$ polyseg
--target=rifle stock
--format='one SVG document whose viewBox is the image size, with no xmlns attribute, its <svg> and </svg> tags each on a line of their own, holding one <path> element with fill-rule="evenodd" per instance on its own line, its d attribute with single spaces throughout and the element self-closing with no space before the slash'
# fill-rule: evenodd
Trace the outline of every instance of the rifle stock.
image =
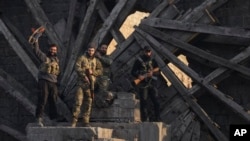
<svg viewBox="0 0 250 141">
<path fill-rule="evenodd" d="M 138 85 L 140 82 L 144 80 L 143 78 L 143 80 L 136 78 L 138 79 L 134 79 L 133 83 L 135 84 L 133 85 Z M 157 80 L 157 77 L 153 76 L 152 75 L 151 79 L 156 80 Z"/>
<path fill-rule="evenodd" d="M 133 80 L 133 84 L 136 86 L 137 85 L 142 81 L 145 79 L 142 79 L 142 80 L 138 78 Z M 152 70 L 153 72 L 154 73 L 159 71 L 159 68 L 156 68 Z M 156 80 L 157 80 L 157 77 L 153 76 L 152 75 L 151 79 Z M 146 74 L 144 74 L 144 77 L 146 78 L 149 76 Z"/>
<path fill-rule="evenodd" d="M 143 80 L 138 79 L 134 79 L 133 83 L 135 84 L 133 85 L 137 85 Z"/>
<path fill-rule="evenodd" d="M 90 73 L 89 75 L 89 71 L 87 68 L 86 72 L 87 71 L 86 73 L 89 81 L 90 86 L 88 87 L 90 87 L 90 91 L 92 99 L 94 99 L 94 77 L 93 79 L 94 75 L 93 77 Z"/>
</svg>

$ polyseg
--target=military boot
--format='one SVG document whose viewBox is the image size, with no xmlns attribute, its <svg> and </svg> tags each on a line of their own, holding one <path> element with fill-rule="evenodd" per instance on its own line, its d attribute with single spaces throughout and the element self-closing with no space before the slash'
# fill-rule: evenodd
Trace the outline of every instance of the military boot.
<svg viewBox="0 0 250 141">
<path fill-rule="evenodd" d="M 37 123 L 40 127 L 44 127 L 43 120 L 40 116 L 38 119 L 37 117 Z"/>
<path fill-rule="evenodd" d="M 76 127 L 77 121 L 77 119 L 73 118 L 72 120 L 71 127 Z"/>
<path fill-rule="evenodd" d="M 89 123 L 83 123 L 83 127 L 91 127 Z"/>
<path fill-rule="evenodd" d="M 89 123 L 89 117 L 83 117 L 83 127 L 91 127 Z"/>
</svg>

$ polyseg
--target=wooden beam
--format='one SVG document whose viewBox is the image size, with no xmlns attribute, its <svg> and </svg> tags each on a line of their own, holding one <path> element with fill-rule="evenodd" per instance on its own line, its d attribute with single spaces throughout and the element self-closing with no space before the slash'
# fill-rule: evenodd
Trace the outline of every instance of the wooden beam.
<svg viewBox="0 0 250 141">
<path fill-rule="evenodd" d="M 158 28 L 172 29 L 177 30 L 193 32 L 197 32 L 201 33 L 210 34 L 220 35 L 227 36 L 231 36 L 245 38 L 250 38 L 250 31 L 242 28 L 233 28 L 218 26 L 204 24 L 200 24 L 187 22 L 178 21 L 174 20 L 170 20 L 161 18 L 149 18 L 151 19 L 146 19 L 142 20 L 141 24 L 146 24 L 146 25 Z"/>
<path fill-rule="evenodd" d="M 28 54 L 31 58 L 31 59 L 34 63 L 35 64 L 39 64 L 39 61 L 37 57 L 35 56 L 31 46 L 28 42 L 27 38 L 24 37 L 24 36 L 19 29 L 15 26 L 13 24 L 9 19 L 9 18 L 3 15 L 1 15 L 2 20 L 5 24 L 5 25 L 13 35 L 13 37 L 16 37 L 16 39 L 20 44 L 24 50 L 25 52 L 26 50 L 27 56 Z"/>
<path fill-rule="evenodd" d="M 178 19 L 184 22 L 186 21 L 186 22 L 188 21 L 192 23 L 195 23 L 196 22 L 206 15 L 205 10 L 208 7 L 212 7 L 217 3 L 219 3 L 217 2 L 221 0 L 205 0 L 204 2 L 192 10 L 192 12 L 191 12 L 187 15 L 186 15 L 183 17 Z"/>
<path fill-rule="evenodd" d="M 1 118 L 0 119 L 1 123 L 0 124 L 0 130 L 8 134 L 19 141 L 27 141 L 27 139 L 26 135 L 9 126 L 5 124 L 9 122 Z"/>
<path fill-rule="evenodd" d="M 91 23 L 93 15 L 94 15 L 97 3 L 97 0 L 91 0 L 88 8 L 83 22 L 81 26 L 80 25 L 80 29 L 74 45 L 73 46 L 72 50 L 70 54 L 70 56 L 68 60 L 67 66 L 64 71 L 64 73 L 61 80 L 62 87 L 65 87 L 65 85 L 70 77 L 70 76 L 72 73 L 74 65 L 79 53 L 80 49 L 83 45 L 83 43 L 87 42 L 88 41 L 84 38 L 91 38 L 85 36 L 89 36 L 93 29 L 89 29 L 89 25 L 94 23 Z"/>
<path fill-rule="evenodd" d="M 218 68 L 212 72 L 204 78 L 204 83 L 210 83 L 212 81 L 213 84 L 217 84 L 219 81 L 214 79 L 218 78 L 216 77 L 221 77 L 223 73 L 223 75 L 224 77 L 226 72 L 230 73 L 233 72 L 233 71 L 229 69 L 224 67 L 219 67 L 221 68 Z M 229 60 L 232 62 L 236 63 L 240 63 L 245 60 L 249 58 L 250 54 L 250 47 L 247 48 L 240 53 L 236 55 L 236 56 Z M 198 91 L 201 87 L 198 85 L 193 86 L 189 91 L 189 94 L 193 94 Z M 223 78 L 219 79 L 222 80 L 222 79 Z"/>
<path fill-rule="evenodd" d="M 244 66 L 240 65 L 236 63 L 231 62 L 221 57 L 211 54 L 196 47 L 190 44 L 184 42 L 176 38 L 170 36 L 165 33 L 162 32 L 149 26 L 143 25 L 141 25 L 140 28 L 144 30 L 146 32 L 166 42 L 170 44 L 170 46 L 174 46 L 180 49 L 182 49 L 186 51 L 202 58 L 210 61 L 220 65 L 231 69 L 239 72 L 247 76 L 250 76 L 250 69 Z"/>
<path fill-rule="evenodd" d="M 184 118 L 179 120 L 179 121 L 177 120 L 175 125 L 173 126 L 171 127 L 173 127 L 172 130 L 171 140 L 180 141 L 181 139 L 181 137 L 183 137 L 185 132 L 189 126 L 193 121 L 193 120 L 195 117 L 194 113 L 193 112 L 189 112 L 189 114 L 187 114 Z M 187 139 L 186 141 L 188 141 Z"/>
<path fill-rule="evenodd" d="M 184 22 L 197 23 L 195 22 L 202 23 L 206 23 L 206 24 L 210 23 L 214 23 L 213 19 L 210 18 L 212 17 L 208 15 L 206 11 L 205 13 L 207 7 L 212 7 L 219 1 L 215 0 L 207 0 L 195 8 L 190 11 L 188 10 L 184 15 L 180 16 L 179 16 L 177 20 Z M 183 32 L 165 32 L 167 33 L 174 37 L 179 37 L 177 38 L 183 41 L 187 41 L 188 42 L 195 38 L 198 34 L 194 33 L 187 33 L 183 34 Z"/>
<path fill-rule="evenodd" d="M 191 108 L 204 123 L 205 124 L 206 124 L 208 128 L 215 137 L 217 140 L 224 141 L 228 141 L 228 140 L 224 134 L 217 128 L 214 126 L 213 122 L 204 111 L 193 99 L 189 94 L 188 96 L 188 91 L 185 87 L 180 81 L 174 73 L 165 63 L 160 57 L 157 52 L 153 50 L 153 54 L 155 54 L 155 58 L 160 68 L 160 69 L 163 73 L 170 81 L 176 89 L 180 94 L 184 100 L 188 103 Z M 138 42 L 147 42 L 145 39 L 140 36 L 140 39 L 142 39 Z M 148 42 L 147 44 L 149 44 Z"/>
<path fill-rule="evenodd" d="M 26 96 L 25 98 L 25 94 L 24 94 L 14 87 L 12 86 L 18 86 L 22 85 L 20 84 L 16 81 L 9 75 L 7 73 L 0 69 L 0 87 L 2 88 L 10 95 L 22 105 L 23 105 L 24 108 L 30 113 L 35 116 L 35 106 Z M 25 88 L 21 90 L 27 92 L 28 91 Z"/>
<path fill-rule="evenodd" d="M 234 37 L 224 36 L 218 35 L 208 34 L 210 35 L 206 35 L 205 38 L 201 39 L 203 43 L 204 42 L 220 44 L 236 45 L 239 46 L 248 46 L 250 44 L 250 40 L 247 38 Z"/>
<path fill-rule="evenodd" d="M 77 3 L 77 0 L 71 0 L 70 3 L 68 16 L 67 21 L 66 29 L 63 37 L 64 43 L 64 44 L 68 49 L 69 47 L 70 39 L 72 31 L 73 24 L 75 12 L 76 7 Z"/>
<path fill-rule="evenodd" d="M 181 138 L 181 140 L 179 141 L 190 141 L 192 137 L 192 135 L 194 132 L 193 133 L 194 128 L 196 125 L 198 121 L 193 120 L 189 126 L 188 125 L 187 129 Z"/>
<path fill-rule="evenodd" d="M 200 127 L 200 123 L 201 122 L 197 121 L 196 120 L 194 130 L 192 135 L 192 139 L 189 141 L 200 141 L 200 130 L 201 132 Z"/>
<path fill-rule="evenodd" d="M 9 94 L 15 99 L 29 112 L 33 115 L 35 116 L 35 112 L 36 106 L 26 97 L 30 95 L 28 90 L 8 74 L 1 69 L 0 70 L 0 87 L 1 87 Z M 72 116 L 70 111 L 65 103 L 58 97 L 58 99 L 57 106 L 60 113 L 69 121 L 71 121 Z M 45 115 L 45 120 L 46 122 L 50 122 L 50 119 L 46 116 Z"/>
<path fill-rule="evenodd" d="M 168 57 L 166 58 L 170 61 L 180 69 L 192 78 L 193 80 L 194 81 L 198 83 L 208 90 L 209 92 L 220 100 L 233 110 L 235 113 L 239 113 L 238 114 L 249 122 L 250 122 L 250 115 L 237 103 L 226 97 L 225 94 L 220 91 L 212 86 L 207 83 L 209 82 L 204 81 L 204 79 L 200 77 L 199 76 L 198 74 L 187 66 L 169 51 L 156 40 L 145 32 L 137 28 L 136 27 L 136 31 L 139 33 L 146 39 L 151 43 L 152 43 L 156 50 L 157 51 L 163 56 Z"/>
<path fill-rule="evenodd" d="M 126 41 L 121 44 L 120 45 L 119 43 L 117 48 L 111 55 L 114 59 L 113 59 L 114 61 L 111 68 L 112 72 L 116 72 L 114 74 L 114 79 L 117 78 L 122 78 L 125 73 L 128 72 L 131 67 L 131 66 L 136 58 L 136 56 L 133 56 L 133 54 L 138 52 L 137 47 L 133 47 L 134 38 L 133 33 Z M 174 9 L 174 4 L 169 4 L 165 1 L 164 1 L 162 6 L 161 4 L 150 14 L 148 18 L 156 16 L 160 16 L 158 17 L 164 16 L 164 18 L 170 19 L 174 17 L 179 14 L 175 7 Z M 163 11 L 160 10 L 164 10 L 164 12 L 168 12 L 165 14 L 159 14 Z M 122 53 L 131 52 L 126 55 L 125 55 Z M 116 59 L 119 55 L 119 59 L 118 57 L 116 61 Z M 175 1 L 176 2 L 179 0 Z M 126 56 L 124 57 L 121 56 Z M 128 50 L 129 48 L 129 52 Z M 132 51 L 133 53 L 131 53 Z M 165 8 L 167 9 L 164 9 Z"/>
<path fill-rule="evenodd" d="M 98 30 L 98 31 L 93 39 L 93 43 L 94 42 L 98 44 L 102 43 L 104 39 L 109 32 L 112 27 L 115 23 L 119 15 L 123 10 L 125 11 L 128 9 L 123 9 L 125 6 L 127 2 L 127 0 L 119 0 L 118 2 L 112 10 L 109 16 L 109 18 L 108 16 L 102 26 L 102 28 Z"/>
<path fill-rule="evenodd" d="M 9 43 L 12 48 L 16 53 L 22 61 L 26 67 L 30 72 L 35 79 L 36 80 L 38 80 L 37 76 L 38 72 L 38 68 L 36 66 L 30 58 L 26 53 L 18 42 L 6 26 L 4 22 L 3 22 L 1 18 L 0 20 L 0 33 L 1 31 L 3 35 L 4 35 L 6 39 Z"/>
<path fill-rule="evenodd" d="M 153 10 L 150 14 L 148 18 L 155 17 L 157 17 L 161 12 L 165 10 L 168 5 L 169 7 L 169 3 L 166 1 L 164 1 L 158 5 L 155 9 L 156 10 Z"/>
<path fill-rule="evenodd" d="M 34 18 L 39 24 L 44 26 L 46 28 L 45 32 L 48 37 L 52 43 L 56 43 L 54 44 L 58 45 L 58 53 L 60 60 L 60 64 L 62 67 L 60 68 L 63 68 L 64 64 L 64 59 L 66 59 L 66 55 L 65 48 L 62 42 L 56 32 L 52 24 L 49 20 L 45 13 L 40 5 L 37 0 L 25 0 L 25 2 L 27 6 L 31 12 Z"/>
<path fill-rule="evenodd" d="M 119 30 L 118 26 L 119 27 L 116 23 L 115 23 L 110 30 L 111 33 L 117 43 L 118 44 L 119 44 L 125 40 L 125 38 Z M 104 4 L 103 1 L 99 1 L 98 10 L 98 12 L 103 21 L 105 21 L 108 17 L 110 14 Z"/>
</svg>

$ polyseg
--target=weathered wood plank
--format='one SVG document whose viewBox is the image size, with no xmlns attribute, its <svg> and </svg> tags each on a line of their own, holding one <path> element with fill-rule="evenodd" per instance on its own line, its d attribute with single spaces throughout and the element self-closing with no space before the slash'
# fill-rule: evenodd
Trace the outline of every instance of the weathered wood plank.
<svg viewBox="0 0 250 141">
<path fill-rule="evenodd" d="M 118 2 L 112 10 L 108 18 L 106 18 L 105 22 L 103 24 L 102 28 L 98 30 L 97 34 L 96 32 L 94 39 L 93 37 L 93 42 L 98 43 L 96 44 L 102 43 L 105 37 L 109 32 L 111 28 L 115 23 L 115 22 L 117 19 L 119 15 L 123 10 L 125 11 L 128 9 L 123 9 L 125 6 L 127 2 L 127 0 L 119 0 Z"/>
<path fill-rule="evenodd" d="M 91 23 L 92 17 L 95 11 L 97 3 L 97 0 L 91 0 L 90 3 L 90 4 L 87 10 L 87 14 L 86 14 L 83 22 L 81 26 L 80 27 L 79 33 L 77 37 L 74 45 L 73 46 L 70 56 L 68 60 L 67 67 L 66 67 L 63 75 L 61 81 L 63 88 L 69 79 L 72 73 L 74 65 L 79 53 L 79 51 L 83 44 L 89 37 L 85 37 L 88 36 L 89 36 L 92 30 L 93 29 L 89 29 L 89 25 L 94 23 Z"/>
<path fill-rule="evenodd" d="M 248 121 L 250 121 L 250 115 L 245 111 L 243 107 L 238 104 L 225 96 L 225 94 L 220 91 L 212 86 L 205 82 L 204 82 L 203 78 L 200 78 L 199 75 L 187 66 L 183 65 L 185 64 L 176 58 L 178 57 L 175 56 L 169 51 L 165 48 L 156 40 L 150 36 L 146 33 L 141 30 L 137 28 L 136 31 L 140 33 L 142 36 L 153 44 L 155 49 L 159 52 L 162 53 L 164 53 L 167 58 L 174 64 L 178 67 L 184 72 L 190 76 L 193 80 L 194 81 L 198 83 L 208 90 L 210 93 L 218 98 L 235 112 L 239 114 L 241 116 Z"/>
<path fill-rule="evenodd" d="M 197 121 L 195 123 L 194 129 L 191 140 L 189 141 L 200 141 L 200 123 L 201 122 Z"/>
<path fill-rule="evenodd" d="M 183 16 L 179 16 L 177 20 L 180 21 L 184 22 L 197 23 L 195 22 L 207 24 L 212 23 L 214 23 L 213 19 L 211 19 L 209 15 L 207 15 L 206 11 L 205 13 L 205 9 L 208 7 L 212 7 L 216 5 L 220 0 L 219 1 L 213 0 L 207 0 L 202 3 L 202 4 L 198 6 L 194 9 L 191 9 L 191 11 L 187 11 Z M 189 42 L 190 41 L 195 38 L 198 34 L 196 33 L 187 33 L 183 34 L 183 32 L 177 31 L 173 32 L 165 32 L 167 33 L 171 36 L 175 37 L 183 41 Z"/>
<path fill-rule="evenodd" d="M 176 127 L 180 126 L 183 122 L 184 124 L 183 119 L 189 115 L 189 117 L 191 113 L 192 114 L 194 113 L 189 109 L 187 109 L 187 110 L 181 113 L 175 120 L 171 122 L 171 126 Z"/>
<path fill-rule="evenodd" d="M 219 83 L 214 79 L 218 77 L 223 75 L 220 74 L 225 74 L 226 71 L 233 72 L 230 69 L 222 67 L 218 68 L 205 77 L 204 80 L 205 83 L 209 83 L 209 82 L 213 81 L 213 83 Z M 250 53 L 250 46 L 248 47 L 244 50 L 228 61 L 233 62 L 238 64 L 241 63 L 246 60 L 249 59 Z"/>
<path fill-rule="evenodd" d="M 63 36 L 64 45 L 67 47 L 69 47 L 70 39 L 72 31 L 73 24 L 75 11 L 77 3 L 77 0 L 71 0 L 70 3 L 68 16 L 67 21 L 66 28 L 65 32 Z"/>
<path fill-rule="evenodd" d="M 234 37 L 225 36 L 217 35 L 209 34 L 211 35 L 207 35 L 205 38 L 201 39 L 201 41 L 210 43 L 223 44 L 227 43 L 227 44 L 231 45 L 244 46 L 248 46 L 250 44 L 250 40 L 246 38 Z"/>
<path fill-rule="evenodd" d="M 113 61 L 114 63 L 116 59 L 129 47 L 129 45 L 133 43 L 134 39 L 134 38 L 132 35 L 128 37 L 125 41 L 120 44 L 118 44 L 118 45 L 114 51 L 110 56 L 114 61 Z"/>
<path fill-rule="evenodd" d="M 132 57 L 140 52 L 140 48 L 138 44 L 135 42 L 134 42 L 128 47 L 130 48 L 127 48 L 125 52 L 118 56 L 120 57 L 116 59 L 111 66 L 111 67 L 112 72 L 116 72 L 116 71 L 121 69 L 119 68 L 125 67 L 124 65 L 131 61 L 128 60 L 132 59 L 134 58 Z M 130 66 L 133 64 L 128 64 L 128 66 Z"/>
<path fill-rule="evenodd" d="M 172 101 L 168 101 L 169 105 L 165 105 L 165 107 L 162 111 L 161 114 L 161 118 L 164 122 L 165 123 L 169 124 L 175 119 L 182 113 L 188 109 L 189 107 L 183 100 L 180 96 L 177 96 L 172 99 L 170 100 Z"/>
<path fill-rule="evenodd" d="M 36 66 L 30 58 L 26 53 L 18 42 L 6 26 L 4 22 L 0 19 L 0 31 L 2 32 L 6 39 L 8 41 L 12 48 L 16 53 L 22 61 L 26 67 L 30 72 L 35 79 L 36 80 L 38 80 L 37 76 L 38 72 L 38 68 Z"/>
<path fill-rule="evenodd" d="M 52 43 L 56 43 L 54 44 L 58 45 L 58 55 L 60 59 L 60 64 L 62 67 L 63 69 L 64 64 L 64 60 L 66 56 L 65 48 L 62 42 L 56 32 L 53 26 L 46 15 L 42 8 L 38 2 L 39 1 L 33 0 L 25 0 L 25 2 L 27 6 L 30 10 L 34 18 L 39 24 L 44 26 L 46 28 L 45 32 L 48 37 Z"/>
<path fill-rule="evenodd" d="M 187 129 L 188 127 L 192 122 L 195 116 L 191 111 L 187 116 L 183 117 L 185 118 L 180 121 L 181 124 L 180 124 L 176 126 L 175 127 L 172 131 L 173 135 L 172 133 L 171 140 L 174 141 L 179 141 Z"/>
<path fill-rule="evenodd" d="M 233 28 L 218 26 L 204 24 L 200 24 L 187 22 L 178 21 L 174 20 L 170 20 L 161 18 L 149 18 L 151 19 L 146 19 L 142 20 L 141 24 L 145 24 L 152 27 L 169 29 L 180 30 L 192 32 L 196 32 L 210 34 L 221 35 L 228 36 L 232 36 L 244 38 L 250 38 L 250 31 L 242 28 Z"/>
<path fill-rule="evenodd" d="M 250 76 L 250 69 L 246 67 L 229 61 L 221 57 L 211 54 L 196 47 L 190 44 L 184 42 L 176 38 L 170 36 L 156 29 L 149 26 L 143 25 L 141 25 L 140 28 L 144 30 L 146 32 L 166 42 L 170 44 L 170 46 L 174 46 L 184 50 L 197 56 L 215 63 L 220 65 L 231 69 L 239 72 L 247 76 Z"/>
<path fill-rule="evenodd" d="M 163 10 L 164 12 L 164 8 L 165 10 L 168 5 L 169 7 L 169 3 L 166 1 L 164 1 L 156 7 L 155 10 L 152 11 L 148 18 L 155 17 L 157 17 Z"/>
<path fill-rule="evenodd" d="M 120 56 L 123 52 L 125 52 L 128 47 L 131 48 L 130 46 L 134 40 L 134 38 L 133 33 L 126 41 L 119 45 L 118 43 L 118 46 L 115 51 L 111 54 L 111 58 L 113 58 L 114 62 L 112 66 L 115 65 L 116 61 L 116 59 L 119 55 L 119 59 L 121 59 Z M 154 14 L 149 16 L 150 17 L 158 16 L 158 15 L 161 11 L 162 9 L 163 11 L 164 7 L 169 6 L 166 8 L 170 10 L 166 10 L 170 13 L 168 14 L 164 14 L 164 18 L 170 19 L 174 17 L 178 14 L 178 11 L 177 10 L 172 8 L 173 5 L 168 6 L 168 3 L 164 3 L 163 1 L 164 5 L 162 6 L 163 5 L 159 5 L 157 9 L 152 12 Z M 126 71 L 127 70 L 128 70 L 130 66 L 131 68 L 131 63 L 126 63 L 126 65 L 124 66 L 122 66 L 122 70 Z M 123 62 L 131 62 L 135 59 L 133 56 L 129 55 L 125 57 L 128 58 L 134 59 L 131 61 L 127 61 L 127 60 Z M 112 69 L 112 72 L 114 72 L 116 71 Z M 117 75 L 115 76 L 120 76 L 116 73 Z M 117 63 L 121 65 L 119 62 Z M 119 74 L 121 74 L 120 72 Z"/>
<path fill-rule="evenodd" d="M 168 11 L 166 12 L 168 13 L 164 14 L 164 18 L 171 19 L 177 15 L 178 13 L 179 15 L 178 10 L 174 9 L 170 6 L 168 5 L 170 4 L 165 1 L 163 1 L 162 4 L 158 4 L 160 5 L 156 7 L 154 11 L 150 14 L 148 18 L 159 16 L 161 15 L 159 15 L 162 11 L 163 10 Z M 128 46 L 132 41 L 134 41 L 133 33 L 125 42 L 120 45 L 118 43 L 118 46 L 115 51 L 111 54 L 111 56 L 113 59 L 113 60 L 123 52 L 125 51 Z M 175 2 L 180 1 L 178 0 Z"/>
<path fill-rule="evenodd" d="M 118 26 L 119 27 L 115 22 L 114 24 L 110 30 L 111 33 L 113 37 L 117 43 L 118 44 L 119 44 L 125 40 L 125 38 L 119 30 Z M 98 6 L 98 12 L 103 21 L 105 21 L 107 19 L 110 14 L 104 4 L 103 1 L 99 1 Z"/>
<path fill-rule="evenodd" d="M 204 123 L 215 137 L 217 139 L 221 141 L 226 141 L 228 140 L 224 134 L 216 127 L 214 125 L 210 118 L 207 115 L 198 104 L 194 101 L 190 95 L 188 97 L 188 91 L 185 87 L 180 81 L 177 77 L 159 56 L 156 51 L 153 50 L 153 53 L 156 54 L 155 57 L 160 69 L 163 73 L 170 81 L 176 89 L 180 94 L 184 100 L 188 103 L 191 108 Z M 142 38 L 141 36 L 141 40 L 145 40 Z M 145 42 L 147 42 L 146 39 Z"/>
<path fill-rule="evenodd" d="M 6 125 L 6 123 L 8 123 L 7 121 L 1 118 L 0 119 L 1 123 L 0 121 L 0 130 L 5 132 L 6 133 L 7 133 L 16 139 L 20 141 L 27 141 L 27 139 L 26 135 L 11 127 Z"/>
<path fill-rule="evenodd" d="M 24 36 L 18 28 L 14 25 L 13 24 L 9 19 L 9 18 L 3 15 L 0 16 L 1 17 L 3 22 L 4 22 L 6 26 L 13 35 L 23 48 L 26 52 L 31 58 L 31 60 L 35 63 L 33 64 L 38 64 L 39 62 L 38 58 L 34 55 L 31 45 L 29 44 L 27 38 L 24 37 Z"/>
<path fill-rule="evenodd" d="M 196 124 L 196 121 L 192 121 L 192 122 L 187 128 L 187 129 L 181 138 L 181 141 L 190 141 L 192 137 L 193 131 Z"/>
<path fill-rule="evenodd" d="M 172 53 L 160 43 L 155 39 L 151 36 L 147 35 L 147 33 L 146 33 L 140 29 L 138 28 L 136 28 L 136 31 L 139 33 L 149 41 L 153 44 L 159 54 L 161 54 L 161 56 L 165 56 L 168 60 L 178 67 L 184 72 L 191 77 L 191 78 L 199 83 L 201 83 L 203 80 L 204 79 L 200 77 L 196 72 L 191 69 L 181 61 Z"/>
<path fill-rule="evenodd" d="M 203 16 L 204 18 L 205 13 L 205 9 L 208 7 L 212 8 L 214 6 L 220 1 L 222 0 L 205 0 L 205 1 L 194 9 L 193 8 L 192 12 L 187 15 L 186 15 L 183 17 L 178 19 L 184 22 L 185 21 L 187 22 L 188 21 L 192 23 L 194 23 L 201 19 Z"/>
<path fill-rule="evenodd" d="M 180 1 L 178 0 L 176 1 L 174 1 L 174 3 L 169 4 L 168 7 L 169 8 L 165 8 L 156 16 L 162 18 L 168 17 L 166 18 L 170 19 L 175 19 L 181 15 L 181 11 L 176 7 L 175 3 L 177 3 L 177 1 Z M 154 16 L 154 14 L 150 14 L 150 18 Z M 158 9 L 154 10 L 157 11 L 157 10 Z"/>
<path fill-rule="evenodd" d="M 13 78 L 5 72 L 4 71 L 0 69 L 0 86 L 9 94 L 22 105 L 23 105 L 24 108 L 33 115 L 35 116 L 35 114 L 36 106 L 27 98 L 28 94 L 26 93 L 30 93 L 30 92 Z M 58 96 L 57 108 L 58 106 L 59 113 L 63 116 L 69 121 L 71 121 L 71 116 L 72 116 L 70 111 L 63 101 Z M 46 117 L 44 118 L 45 122 L 50 122 L 50 120 L 47 115 Z"/>
<path fill-rule="evenodd" d="M 33 115 L 35 115 L 35 106 L 27 97 L 27 93 L 22 93 L 25 92 L 30 92 L 24 87 L 8 74 L 1 69 L 0 70 L 0 84 L 1 88 L 2 88 L 10 95 L 22 105 L 23 105 L 24 108 Z M 15 88 L 16 87 L 18 88 Z"/>
</svg>

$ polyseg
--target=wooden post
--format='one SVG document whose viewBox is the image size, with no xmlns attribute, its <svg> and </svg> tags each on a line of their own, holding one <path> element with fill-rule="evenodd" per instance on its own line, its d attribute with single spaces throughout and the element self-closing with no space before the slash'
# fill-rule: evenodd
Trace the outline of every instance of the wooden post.
<svg viewBox="0 0 250 141">
<path fill-rule="evenodd" d="M 36 66 L 30 58 L 26 53 L 18 42 L 6 26 L 4 22 L 0 19 L 0 31 L 2 32 L 6 39 L 9 43 L 13 49 L 17 54 L 20 58 L 26 67 L 30 72 L 35 79 L 36 80 L 38 80 L 37 76 L 38 72 L 38 68 Z"/>
</svg>

